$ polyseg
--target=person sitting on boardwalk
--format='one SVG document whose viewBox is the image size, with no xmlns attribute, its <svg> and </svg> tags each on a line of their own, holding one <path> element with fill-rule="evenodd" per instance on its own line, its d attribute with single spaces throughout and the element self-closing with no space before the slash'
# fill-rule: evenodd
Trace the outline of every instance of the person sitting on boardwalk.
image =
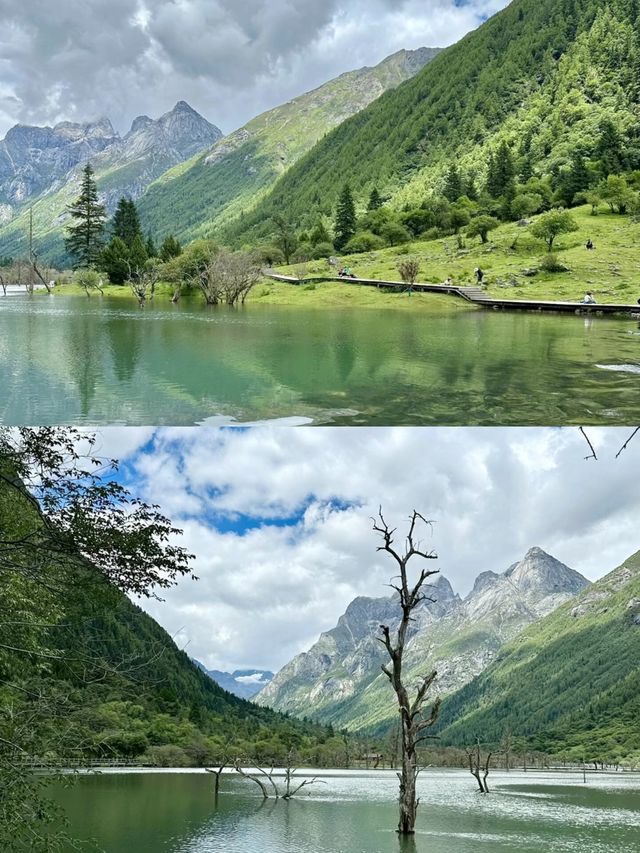
<svg viewBox="0 0 640 853">
<path fill-rule="evenodd" d="M 346 266 L 342 268 L 341 268 L 338 274 L 340 276 L 338 277 L 349 278 L 355 278 L 355 277 L 350 267 Z"/>
<path fill-rule="evenodd" d="M 596 304 L 596 300 L 593 296 L 592 292 L 587 292 L 583 298 L 582 301 L 583 304 Z"/>
<path fill-rule="evenodd" d="M 586 249 L 590 251 L 590 250 L 594 250 L 595 248 L 593 241 L 589 238 L 586 244 Z"/>
<path fill-rule="evenodd" d="M 449 275 L 445 281 L 444 280 L 444 285 L 449 287 L 453 286 L 453 278 L 450 276 Z"/>
</svg>

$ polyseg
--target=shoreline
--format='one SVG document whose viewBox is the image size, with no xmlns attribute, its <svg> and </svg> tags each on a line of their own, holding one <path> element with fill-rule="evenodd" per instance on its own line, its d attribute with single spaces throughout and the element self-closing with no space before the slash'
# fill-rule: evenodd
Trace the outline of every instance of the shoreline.
<svg viewBox="0 0 640 853">
<path fill-rule="evenodd" d="M 326 308 L 389 309 L 401 311 L 447 313 L 475 310 L 475 306 L 454 300 L 447 296 L 438 294 L 395 293 L 373 288 L 348 288 L 342 283 L 327 284 L 320 287 L 304 285 L 298 287 L 265 279 L 257 284 L 242 307 L 252 307 L 260 305 L 322 309 Z M 29 294 L 25 291 L 11 296 L 27 295 L 61 297 L 83 297 L 89 300 L 105 298 L 117 299 L 133 307 L 138 307 L 137 301 L 127 286 L 107 284 L 103 288 L 103 293 L 95 292 L 88 297 L 83 288 L 73 284 L 57 285 L 49 295 L 45 289 Z M 156 291 L 154 299 L 147 302 L 150 307 L 155 303 L 170 305 L 174 290 L 173 285 L 161 282 Z M 215 308 L 224 306 L 207 306 L 201 294 L 194 290 L 185 292 L 177 304 Z"/>
</svg>

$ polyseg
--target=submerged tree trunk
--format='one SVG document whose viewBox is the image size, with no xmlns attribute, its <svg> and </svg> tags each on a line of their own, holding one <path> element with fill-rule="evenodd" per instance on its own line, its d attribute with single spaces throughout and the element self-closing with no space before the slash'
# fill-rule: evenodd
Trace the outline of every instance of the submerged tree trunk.
<svg viewBox="0 0 640 853">
<path fill-rule="evenodd" d="M 478 783 L 479 793 L 484 794 L 488 794 L 489 790 L 487 781 L 490 767 L 490 762 L 492 755 L 491 751 L 487 755 L 484 765 L 481 760 L 481 751 L 480 742 L 478 738 L 475 749 L 467 752 L 469 763 L 470 771 Z"/>
<path fill-rule="evenodd" d="M 415 832 L 416 815 L 419 802 L 416 791 L 416 782 L 419 772 L 417 745 L 430 737 L 423 732 L 436 722 L 441 702 L 436 698 L 427 717 L 423 716 L 427 695 L 437 676 L 436 670 L 424 676 L 412 701 L 404 683 L 402 669 L 404 652 L 408 631 L 415 611 L 423 601 L 433 601 L 422 591 L 428 578 L 439 572 L 422 569 L 415 583 L 411 585 L 408 578 L 408 564 L 414 556 L 426 560 L 438 558 L 434 552 L 421 550 L 419 543 L 414 541 L 415 528 L 419 521 L 428 524 L 422 515 L 414 511 L 410 518 L 410 525 L 403 554 L 393 547 L 394 530 L 388 527 L 380 509 L 378 519 L 374 521 L 374 530 L 383 538 L 383 544 L 377 550 L 387 552 L 395 561 L 399 569 L 398 582 L 390 585 L 398 594 L 402 614 L 396 634 L 392 639 L 390 626 L 380 625 L 382 637 L 378 638 L 388 652 L 391 664 L 382 666 L 396 693 L 401 723 L 401 770 L 398 775 L 400 781 L 398 833 L 402 836 L 410 835 Z"/>
</svg>

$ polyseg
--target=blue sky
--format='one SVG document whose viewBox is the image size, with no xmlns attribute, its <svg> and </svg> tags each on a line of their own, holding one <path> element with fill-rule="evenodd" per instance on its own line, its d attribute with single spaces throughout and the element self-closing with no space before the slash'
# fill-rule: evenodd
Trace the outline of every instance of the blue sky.
<svg viewBox="0 0 640 853">
<path fill-rule="evenodd" d="M 507 0 L 322 0 L 131 0 L 61 0 L 48 4 L 35 0 L 1 0 L 3 30 L 0 34 L 0 136 L 15 123 L 51 124 L 63 119 L 86 120 L 107 114 L 122 133 L 127 130 L 135 116 L 145 113 L 155 117 L 171 108 L 177 100 L 184 99 L 227 133 L 260 113 L 314 88 L 348 70 L 377 63 L 397 50 L 449 46 L 507 4 Z"/>
<path fill-rule="evenodd" d="M 535 544 L 594 580 L 640 548 L 637 520 L 640 510 L 637 480 L 640 441 L 634 442 L 622 458 L 615 461 L 615 453 L 628 434 L 625 430 L 590 430 L 601 461 L 585 461 L 587 448 L 577 429 L 289 429 L 267 426 L 244 430 L 230 429 L 102 430 L 97 451 L 123 460 L 122 476 L 133 491 L 158 504 L 184 532 L 184 543 L 196 556 L 197 583 L 186 580 L 167 593 L 165 602 L 140 602 L 187 650 L 210 668 L 230 670 L 254 667 L 274 670 L 311 645 L 321 632 L 332 627 L 354 596 L 386 596 L 390 567 L 376 549 L 370 519 L 381 503 L 390 520 L 400 525 L 414 507 L 436 521 L 428 544 L 439 553 L 438 567 L 463 596 L 481 571 L 503 571 Z"/>
</svg>

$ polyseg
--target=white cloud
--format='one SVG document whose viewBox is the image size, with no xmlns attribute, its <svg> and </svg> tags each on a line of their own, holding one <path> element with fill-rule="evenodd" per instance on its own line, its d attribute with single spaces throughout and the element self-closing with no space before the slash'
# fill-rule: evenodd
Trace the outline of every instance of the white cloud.
<svg viewBox="0 0 640 853">
<path fill-rule="evenodd" d="M 317 86 L 343 72 L 364 65 L 373 65 L 400 48 L 449 45 L 507 4 L 508 0 L 470 0 L 466 4 L 448 0 L 328 0 L 322 4 L 311 0 L 147 0 L 59 0 L 54 5 L 40 0 L 0 0 L 3 28 L 0 38 L 0 134 L 16 123 L 53 123 L 62 119 L 84 120 L 107 114 L 122 131 L 138 113 L 158 115 L 183 98 L 228 132 L 257 114 Z"/>
<path fill-rule="evenodd" d="M 178 429 L 156 431 L 152 441 L 129 439 L 129 462 L 137 473 L 136 486 L 184 528 L 184 544 L 197 555 L 198 582 L 183 581 L 167 594 L 165 603 L 142 602 L 155 618 L 208 667 L 229 670 L 254 667 L 274 670 L 315 641 L 320 632 L 331 628 L 355 595 L 384 596 L 391 568 L 377 550 L 370 519 L 381 503 L 387 516 L 400 529 L 414 506 L 435 522 L 428 542 L 439 554 L 438 566 L 461 594 L 467 592 L 479 571 L 502 571 L 536 544 L 592 579 L 599 577 L 640 547 L 637 526 L 640 499 L 637 488 L 638 441 L 616 462 L 613 455 L 626 436 L 625 430 L 591 430 L 601 461 L 585 462 L 586 446 L 577 429 L 286 429 L 267 427 L 248 430 Z M 123 447 L 121 431 L 103 430 L 99 439 L 104 452 L 114 456 Z"/>
</svg>

